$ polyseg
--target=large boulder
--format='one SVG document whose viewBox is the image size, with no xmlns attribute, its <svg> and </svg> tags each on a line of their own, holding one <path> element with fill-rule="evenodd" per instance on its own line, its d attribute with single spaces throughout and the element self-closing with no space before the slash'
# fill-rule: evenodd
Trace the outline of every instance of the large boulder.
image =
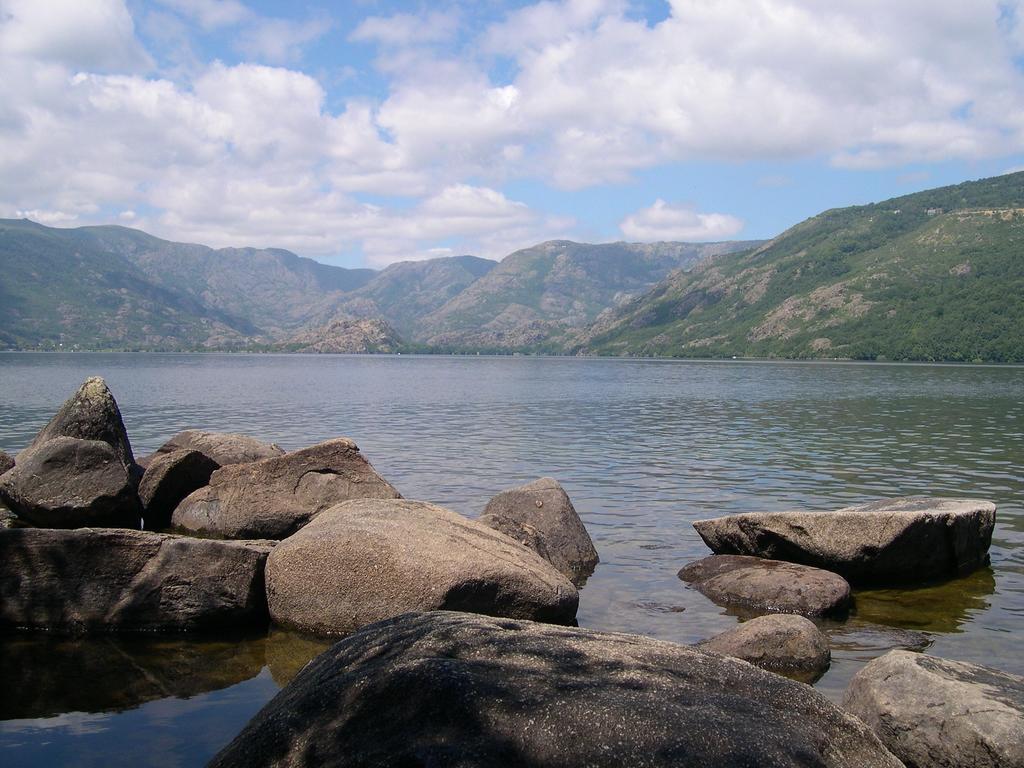
<svg viewBox="0 0 1024 768">
<path fill-rule="evenodd" d="M 875 731 L 884 744 L 911 768 L 972 766 L 976 768 L 1024 767 L 1024 678 L 979 665 L 943 659 L 895 649 L 870 662 L 852 678 L 842 704 Z"/>
<path fill-rule="evenodd" d="M 112 446 L 108 442 L 57 436 L 20 453 L 16 467 L 0 477 L 0 498 L 21 519 L 35 526 L 55 528 L 73 528 L 84 526 L 138 528 L 140 524 L 141 508 L 134 480 Z"/>
<path fill-rule="evenodd" d="M 284 455 L 285 451 L 275 444 L 262 441 L 242 434 L 232 433 L 222 433 L 191 429 L 178 433 L 161 446 L 150 460 L 157 455 L 171 453 L 182 450 L 191 450 L 200 452 L 221 466 L 252 462 Z"/>
<path fill-rule="evenodd" d="M 899 763 L 865 726 L 807 686 L 733 659 L 644 637 L 445 612 L 406 615 L 368 627 L 311 661 L 209 764 L 218 768 L 238 766 L 493 766 L 690 766 L 694 768 L 744 766 L 899 767 Z"/>
<path fill-rule="evenodd" d="M 94 529 L 60 530 L 23 528 L 0 530 L 0 628 L 22 627 L 69 631 L 119 631 L 228 629 L 264 625 L 267 619 L 263 571 L 271 542 L 226 542 L 120 529 Z"/>
<path fill-rule="evenodd" d="M 841 576 L 824 570 L 790 563 L 747 556 L 725 555 L 713 555 L 691 563 L 681 569 L 678 576 L 715 602 L 757 613 L 771 612 L 792 613 L 808 616 L 819 616 L 841 614 L 847 610 L 850 602 L 850 586 Z"/>
<path fill-rule="evenodd" d="M 539 554 L 577 584 L 583 582 L 593 571 L 599 560 L 598 554 L 589 535 L 566 492 L 557 481 L 548 476 L 528 484 L 501 492 L 490 500 L 480 518 L 480 522 L 511 537 Z"/>
<path fill-rule="evenodd" d="M 135 463 L 131 447 L 118 405 L 104 380 L 99 377 L 90 377 L 84 382 L 76 393 L 64 403 L 57 413 L 37 435 L 29 446 L 18 457 L 19 462 L 24 454 L 54 438 L 65 437 L 106 442 L 111 446 L 118 459 L 125 468 L 132 472 Z"/>
<path fill-rule="evenodd" d="M 811 621 L 801 616 L 789 614 L 774 614 L 754 618 L 699 644 L 700 648 L 713 651 L 746 661 L 762 668 L 810 683 L 820 678 L 829 667 L 831 658 L 828 640 Z"/>
<path fill-rule="evenodd" d="M 258 538 L 281 539 L 288 537 L 325 509 L 346 500 L 361 498 L 400 498 L 398 491 L 382 478 L 365 459 L 351 440 L 339 438 L 280 456 L 250 463 L 224 466 L 212 474 L 209 485 L 191 494 L 179 504 L 172 517 L 172 526 L 183 530 L 232 538 Z"/>
<path fill-rule="evenodd" d="M 219 468 L 218 464 L 202 452 L 189 449 L 183 449 L 167 453 L 157 453 L 148 461 L 138 491 L 143 508 L 144 527 L 150 530 L 160 530 L 170 527 L 172 514 L 181 501 L 195 491 L 207 485 L 213 472 Z"/>
<path fill-rule="evenodd" d="M 15 466 L 15 459 L 3 451 L 0 451 L 0 475 L 4 474 Z"/>
<path fill-rule="evenodd" d="M 575 617 L 579 596 L 572 583 L 539 556 L 502 534 L 442 507 L 424 502 L 399 500 L 359 500 L 336 505 L 276 547 L 267 565 L 267 596 L 272 620 L 284 626 L 318 634 L 345 634 L 373 622 L 413 610 L 445 609 L 566 623 Z"/>
<path fill-rule="evenodd" d="M 967 499 L 907 497 L 880 501 L 828 512 L 747 513 L 693 522 L 694 527 L 708 546 L 717 554 L 740 554 L 790 561 L 835 571 L 855 584 L 894 584 L 920 581 L 966 573 L 987 562 L 996 509 L 991 502 Z"/>
</svg>

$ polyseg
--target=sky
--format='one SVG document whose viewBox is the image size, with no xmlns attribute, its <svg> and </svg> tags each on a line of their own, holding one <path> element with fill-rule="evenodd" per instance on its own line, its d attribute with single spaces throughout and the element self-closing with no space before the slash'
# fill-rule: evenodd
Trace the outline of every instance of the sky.
<svg viewBox="0 0 1024 768">
<path fill-rule="evenodd" d="M 494 258 L 547 239 L 564 238 L 590 242 L 769 238 L 825 208 L 864 203 L 1024 168 L 1024 0 L 591 0 L 308 3 L 224 0 L 0 0 L 0 218 L 29 218 L 52 227 L 118 223 L 174 240 L 225 246 L 281 247 L 331 264 L 380 268 L 397 261 L 467 253 Z"/>
</svg>

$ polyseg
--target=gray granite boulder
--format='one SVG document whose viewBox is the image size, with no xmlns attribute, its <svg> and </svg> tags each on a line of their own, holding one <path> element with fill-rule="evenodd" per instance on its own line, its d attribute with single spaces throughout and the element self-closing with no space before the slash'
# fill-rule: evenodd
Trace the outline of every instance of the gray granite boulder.
<svg viewBox="0 0 1024 768">
<path fill-rule="evenodd" d="M 900 765 L 868 728 L 809 687 L 739 661 L 651 638 L 449 612 L 406 615 L 365 628 L 314 659 L 209 764 L 218 768 L 241 766 L 497 766 L 689 767 L 792 766 L 896 768 Z"/>
<path fill-rule="evenodd" d="M 15 466 L 15 459 L 8 454 L 0 450 L 0 476 Z"/>
<path fill-rule="evenodd" d="M 221 466 L 252 462 L 284 455 L 285 451 L 276 444 L 264 442 L 246 435 L 235 433 L 222 433 L 192 429 L 179 432 L 159 448 L 153 456 L 184 450 L 198 451 Z"/>
<path fill-rule="evenodd" d="M 842 577 L 825 570 L 790 563 L 747 556 L 725 555 L 713 555 L 687 565 L 679 571 L 679 578 L 687 582 L 715 602 L 759 613 L 768 612 L 794 613 L 806 616 L 818 616 L 842 614 L 848 609 L 850 600 L 850 586 Z"/>
<path fill-rule="evenodd" d="M 543 559 L 505 535 L 444 508 L 424 502 L 399 500 L 358 500 L 340 504 L 323 513 L 276 548 L 267 564 L 267 588 L 269 608 L 274 623 L 316 634 L 347 634 L 365 625 L 410 611 L 444 609 L 557 622 L 572 622 L 578 605 L 578 593 L 573 584 Z"/>
<path fill-rule="evenodd" d="M 15 468 L 0 476 L 0 498 L 20 519 L 34 526 L 54 528 L 73 528 L 84 526 L 138 528 L 140 524 L 141 507 L 134 480 L 113 447 L 104 441 L 57 436 L 20 453 Z"/>
<path fill-rule="evenodd" d="M 799 563 L 835 571 L 854 584 L 899 584 L 965 574 L 986 563 L 995 519 L 995 505 L 988 501 L 919 497 L 907 497 L 880 501 L 827 512 L 748 513 L 697 521 L 693 525 L 707 545 L 717 554 L 751 555 Z"/>
<path fill-rule="evenodd" d="M 360 498 L 400 498 L 399 492 L 378 474 L 350 440 L 341 437 L 308 448 L 255 462 L 225 466 L 213 473 L 209 485 L 192 493 L 179 504 L 172 516 L 172 526 L 181 530 L 231 538 L 258 538 L 283 539 L 296 532 L 322 511 L 343 501 Z"/>
<path fill-rule="evenodd" d="M 207 485 L 213 472 L 219 468 L 218 464 L 202 452 L 188 449 L 183 449 L 172 452 L 156 454 L 148 461 L 138 491 L 143 507 L 144 527 L 150 530 L 160 530 L 170 527 L 172 514 L 181 501 L 195 491 Z"/>
<path fill-rule="evenodd" d="M 0 628 L 22 627 L 51 630 L 108 632 L 119 631 L 234 629 L 247 626 L 262 626 L 267 620 L 263 570 L 272 542 L 226 542 L 120 529 L 93 529 L 61 530 L 24 528 L 0 530 Z"/>
<path fill-rule="evenodd" d="M 699 644 L 700 648 L 713 651 L 744 660 L 757 666 L 809 683 L 819 679 L 829 667 L 831 658 L 828 640 L 818 629 L 814 623 L 801 616 L 790 614 L 774 614 L 754 618 Z"/>
<path fill-rule="evenodd" d="M 539 554 L 577 584 L 583 582 L 593 571 L 599 560 L 598 554 L 588 533 L 566 492 L 556 480 L 546 477 L 522 486 L 501 492 L 490 500 L 480 518 L 480 522 L 513 538 Z"/>
<path fill-rule="evenodd" d="M 972 766 L 976 768 L 1019 768 L 1024 765 L 1024 678 L 980 665 L 943 659 L 895 649 L 870 662 L 853 677 L 844 697 L 843 706 L 872 728 L 886 746 L 911 768 Z"/>
</svg>

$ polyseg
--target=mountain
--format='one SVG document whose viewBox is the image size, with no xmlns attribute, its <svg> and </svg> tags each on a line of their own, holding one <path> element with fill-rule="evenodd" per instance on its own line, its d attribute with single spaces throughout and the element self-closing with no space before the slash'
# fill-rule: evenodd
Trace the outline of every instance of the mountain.
<svg viewBox="0 0 1024 768">
<path fill-rule="evenodd" d="M 592 321 L 600 312 L 650 288 L 673 270 L 688 267 L 705 258 L 757 245 L 749 242 L 693 244 L 681 243 L 616 243 L 593 245 L 561 240 L 551 241 L 512 253 L 457 295 L 418 321 L 413 338 L 432 347 L 495 350 L 525 349 L 544 342 L 551 334 Z"/>
<path fill-rule="evenodd" d="M 387 323 L 379 319 L 339 319 L 317 328 L 298 333 L 276 347 L 278 351 L 309 353 L 332 353 L 353 354 L 376 353 L 392 353 L 402 350 L 403 341 Z"/>
<path fill-rule="evenodd" d="M 875 204 L 830 210 L 803 222 L 758 248 L 706 262 L 689 272 L 676 272 L 644 295 L 602 315 L 594 324 L 563 339 L 565 352 L 647 356 L 713 357 L 734 356 L 1024 362 L 1024 172 L 916 193 Z"/>
</svg>

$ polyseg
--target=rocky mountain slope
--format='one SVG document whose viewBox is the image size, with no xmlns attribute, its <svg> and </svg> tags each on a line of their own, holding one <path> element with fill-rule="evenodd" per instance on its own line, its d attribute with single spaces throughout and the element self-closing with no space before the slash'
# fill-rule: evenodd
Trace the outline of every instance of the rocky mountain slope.
<svg viewBox="0 0 1024 768">
<path fill-rule="evenodd" d="M 299 332 L 275 348 L 279 351 L 310 353 L 356 354 L 377 353 L 392 353 L 402 350 L 403 341 L 394 330 L 384 320 L 374 319 L 337 319 L 323 326 Z"/>
<path fill-rule="evenodd" d="M 603 315 L 590 327 L 562 338 L 564 352 L 648 356 L 842 357 L 859 359 L 1024 361 L 1024 172 L 914 194 L 875 204 L 827 211 L 796 226 L 757 249 L 704 263 L 690 272 L 676 272 L 645 295 Z"/>
</svg>

